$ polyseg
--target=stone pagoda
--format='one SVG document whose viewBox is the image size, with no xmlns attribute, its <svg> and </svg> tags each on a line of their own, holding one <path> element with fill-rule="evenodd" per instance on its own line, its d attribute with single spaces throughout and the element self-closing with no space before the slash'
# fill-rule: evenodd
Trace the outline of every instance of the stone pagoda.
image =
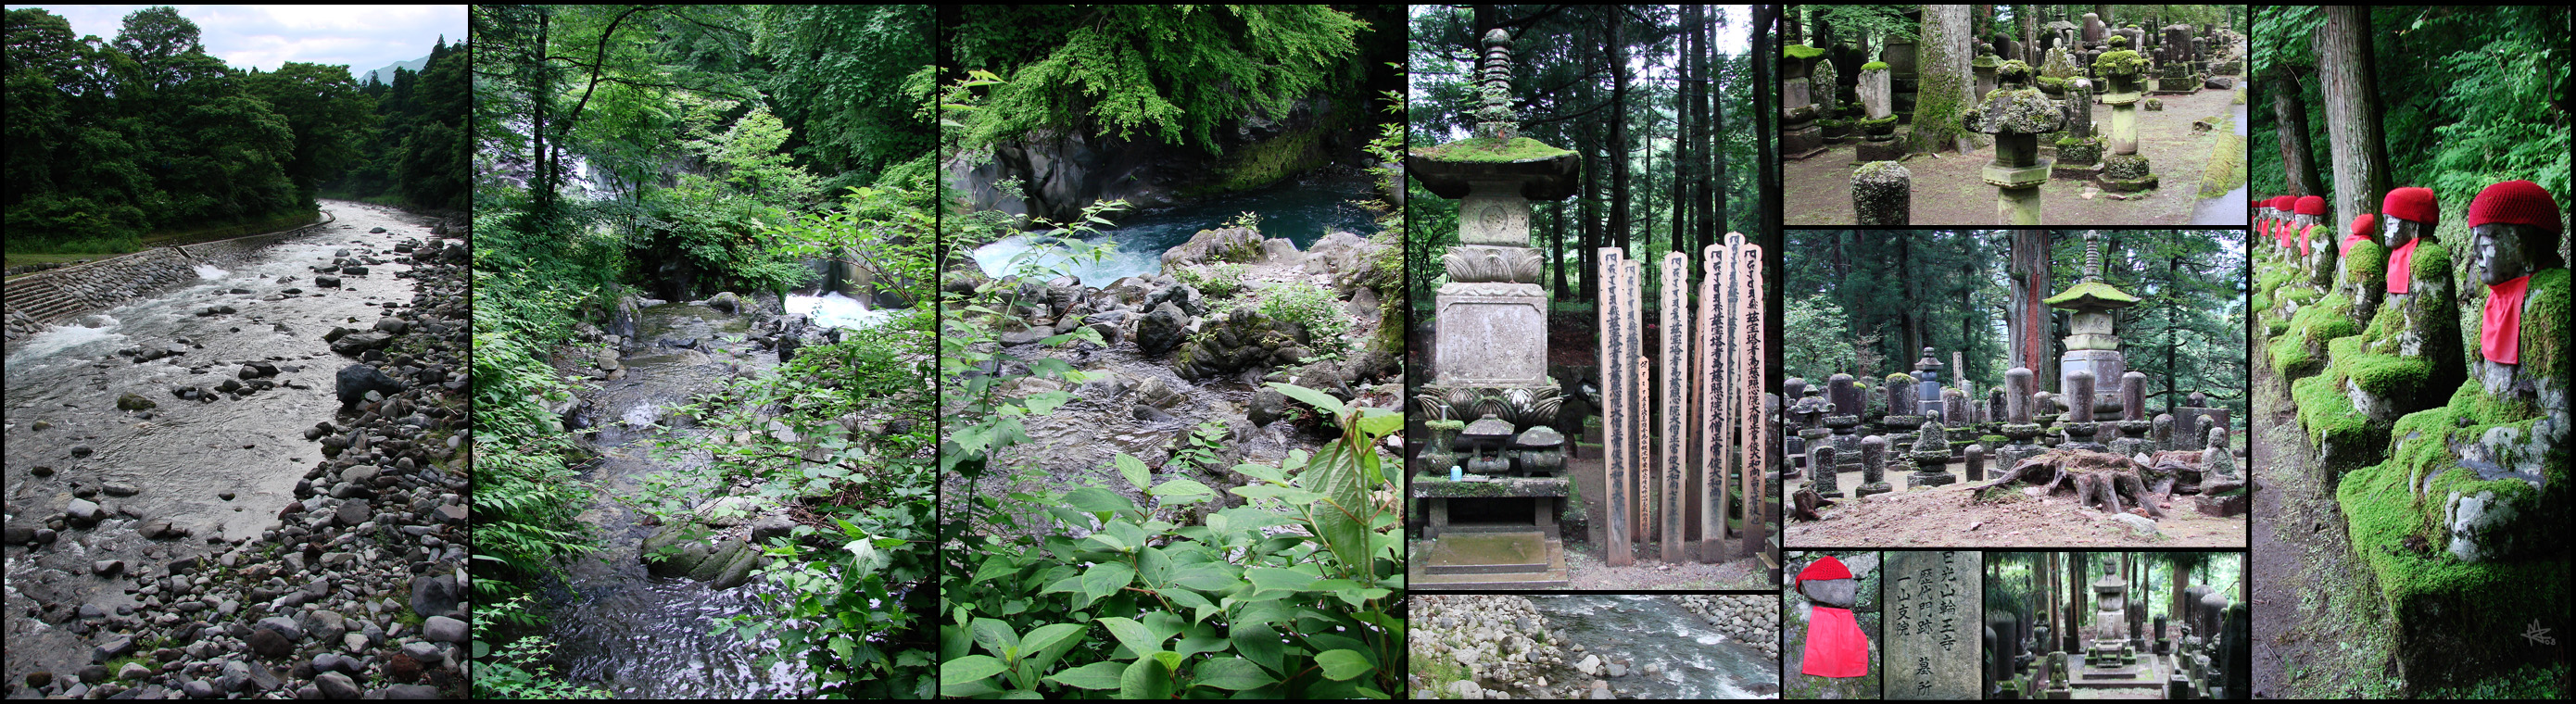
<svg viewBox="0 0 2576 704">
<path fill-rule="evenodd" d="M 1556 201 L 1572 195 L 1579 183 L 1579 155 L 1520 136 L 1510 96 L 1511 36 L 1499 28 L 1483 36 L 1483 60 L 1477 75 L 1482 100 L 1473 137 L 1409 152 L 1406 171 L 1437 196 L 1458 200 L 1460 242 L 1442 257 L 1450 281 L 1437 291 L 1433 381 L 1416 390 L 1416 404 L 1435 425 L 1435 440 L 1456 433 L 1474 457 L 1453 481 L 1449 466 L 1462 454 L 1441 441 L 1432 443 L 1415 463 L 1409 494 L 1429 511 L 1422 538 L 1438 540 L 1425 564 L 1416 564 L 1416 587 L 1534 588 L 1563 585 L 1566 573 L 1557 526 L 1571 484 L 1562 475 L 1569 436 L 1552 428 L 1560 401 L 1559 385 L 1547 375 L 1547 292 L 1539 285 L 1541 253 L 1528 245 L 1532 201 Z M 1451 504 L 1485 517 L 1529 510 L 1530 522 L 1449 526 Z"/>
<path fill-rule="evenodd" d="M 2113 311 L 2136 305 L 2140 300 L 2101 280 L 2101 252 L 2098 231 L 2088 231 L 2085 237 L 2086 257 L 2081 281 L 2044 302 L 2049 306 L 2073 311 L 2069 326 L 2070 334 L 2063 340 L 2066 351 L 2060 361 L 2060 389 L 2071 395 L 2064 400 L 2072 410 L 2081 402 L 2108 411 L 2119 410 L 2115 385 L 2110 392 L 2097 395 L 2072 396 L 2077 386 L 2073 379 L 2077 372 L 2089 372 L 2092 380 L 2121 380 L 2126 370 L 2114 324 Z"/>
</svg>

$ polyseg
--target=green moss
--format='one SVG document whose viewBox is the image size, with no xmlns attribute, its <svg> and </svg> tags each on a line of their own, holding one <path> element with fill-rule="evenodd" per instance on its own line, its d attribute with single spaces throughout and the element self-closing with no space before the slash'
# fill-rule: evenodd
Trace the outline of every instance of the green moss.
<svg viewBox="0 0 2576 704">
<path fill-rule="evenodd" d="M 2070 307 L 2066 304 L 2089 298 L 2101 302 L 2127 305 L 2139 302 L 2137 298 L 2119 290 L 2106 282 L 2093 281 L 2076 284 L 2065 291 L 2044 301 L 2048 305 L 2055 307 Z"/>
<path fill-rule="evenodd" d="M 1888 70 L 1890 65 L 1880 61 L 1871 61 L 1861 66 L 1861 71 Z"/>
<path fill-rule="evenodd" d="M 2397 423 L 2397 451 L 2389 462 L 2354 471 L 2336 491 L 2356 554 L 2362 558 L 2392 614 L 2401 658 L 2416 669 L 2473 659 L 2484 649 L 2503 647 L 2535 616 L 2562 618 L 2566 598 L 2566 562 L 2553 560 L 2463 563 L 2446 553 L 2442 513 L 2450 489 L 2509 492 L 2527 500 L 2528 485 L 2516 480 L 2481 482 L 2466 470 L 2453 468 L 2458 458 L 2448 449 L 2449 437 L 2481 432 L 2475 428 L 2452 430 L 2458 421 L 2456 407 L 2412 413 Z M 2411 483 L 2431 470 L 2443 473 L 2420 501 Z"/>
<path fill-rule="evenodd" d="M 1890 117 L 1871 119 L 1862 119 L 1855 121 L 1855 125 L 1863 129 L 1872 129 L 1888 127 L 1893 125 L 1897 120 L 1895 116 L 1891 115 Z"/>
<path fill-rule="evenodd" d="M 2304 304 L 2317 300 L 2323 295 L 2318 289 L 2307 286 L 2290 286 L 2275 292 L 2276 299 L 2289 303 Z"/>
<path fill-rule="evenodd" d="M 1997 68 L 2000 64 L 1995 55 L 1981 55 L 1972 60 L 1972 67 L 1977 68 Z"/>
<path fill-rule="evenodd" d="M 1811 47 L 1800 44 L 1791 44 L 1783 46 L 1783 53 L 1785 57 L 1793 59 L 1808 59 L 1821 56 L 1827 51 L 1823 48 Z"/>
<path fill-rule="evenodd" d="M 2228 124 L 2229 119 L 2219 118 L 2213 131 L 2217 134 L 2214 143 L 2211 160 L 2204 169 L 2199 195 L 2203 198 L 2216 198 L 2246 184 L 2246 137 L 2235 134 Z"/>
<path fill-rule="evenodd" d="M 2297 407 L 2297 417 L 2314 445 L 2320 449 L 2322 469 L 2330 474 L 2338 474 L 2379 461 L 2387 446 L 2387 429 L 2374 427 L 2352 404 L 2335 377 L 2322 375 L 2300 379 L 2292 384 L 2292 396 Z"/>
<path fill-rule="evenodd" d="M 2295 333 L 2296 323 L 2292 322 L 2291 334 L 2282 335 L 2267 346 L 2267 355 L 2274 369 L 2286 379 L 2299 379 L 2314 375 L 2322 368 L 2322 361 L 2308 345 Z"/>
<path fill-rule="evenodd" d="M 2365 286 L 2366 290 L 2378 291 L 2384 290 L 2387 249 L 2375 241 L 2363 240 L 2354 244 L 2350 250 L 2342 253 L 2348 280 Z"/>
<path fill-rule="evenodd" d="M 1462 430 L 1466 425 L 1465 421 L 1455 420 L 1434 420 L 1425 422 L 1426 428 L 1434 431 L 1447 430 Z"/>
<path fill-rule="evenodd" d="M 2570 270 L 2562 268 L 2548 270 L 2532 275 L 2522 319 L 2520 360 L 2525 372 L 2554 383 L 2563 383 L 2568 378 L 2569 362 L 2564 350 L 2569 332 L 2567 328 L 2570 311 Z"/>
<path fill-rule="evenodd" d="M 1202 186 L 1184 189 L 1184 197 L 1199 197 L 1252 190 L 1327 164 L 1330 160 L 1315 127 L 1293 131 L 1273 138 L 1229 150 L 1215 167 L 1215 179 Z"/>
<path fill-rule="evenodd" d="M 2267 265 L 2257 272 L 2255 284 L 2255 293 L 2259 295 L 2269 295 L 2284 285 L 2297 278 L 2298 272 L 2291 267 L 2276 265 Z"/>
<path fill-rule="evenodd" d="M 2268 293 L 2257 293 L 2252 295 L 2250 300 L 2251 310 L 2259 314 L 2270 309 L 2272 301 Z"/>
<path fill-rule="evenodd" d="M 1574 154 L 1575 152 L 1550 146 L 1531 138 L 1521 137 L 1507 141 L 1490 138 L 1473 138 L 1459 140 L 1414 151 L 1413 155 L 1431 160 L 1457 162 L 1512 162 L 1546 160 Z"/>
<path fill-rule="evenodd" d="M 2363 348 L 2356 336 L 2349 350 L 2337 350 L 2333 363 L 2338 374 L 2349 379 L 2362 390 L 2380 398 L 2403 402 L 2419 398 L 2432 371 L 2432 363 L 2424 358 L 2374 353 Z"/>
<path fill-rule="evenodd" d="M 2137 52 L 2128 50 L 2107 51 L 2099 56 L 2092 65 L 2096 72 L 2105 76 L 2135 76 L 2145 68 L 2146 62 Z"/>
</svg>

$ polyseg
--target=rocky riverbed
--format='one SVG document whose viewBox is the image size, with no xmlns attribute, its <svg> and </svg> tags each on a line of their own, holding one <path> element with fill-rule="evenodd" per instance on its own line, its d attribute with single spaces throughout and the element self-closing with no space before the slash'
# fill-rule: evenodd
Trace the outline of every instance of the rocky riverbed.
<svg viewBox="0 0 2576 704">
<path fill-rule="evenodd" d="M 1770 698 L 1778 694 L 1778 612 L 1770 595 L 1585 595 L 1541 596 L 1416 594 L 1412 606 L 1409 650 L 1413 698 L 1511 699 L 1714 698 Z"/>
<path fill-rule="evenodd" d="M 220 267 L 200 268 L 201 283 L 119 307 L 14 344 L 9 359 L 7 681 L 9 695 L 84 698 L 248 697 L 423 698 L 464 694 L 466 418 L 470 344 L 466 236 L 434 220 L 364 204 L 328 202 L 339 223 Z"/>
</svg>

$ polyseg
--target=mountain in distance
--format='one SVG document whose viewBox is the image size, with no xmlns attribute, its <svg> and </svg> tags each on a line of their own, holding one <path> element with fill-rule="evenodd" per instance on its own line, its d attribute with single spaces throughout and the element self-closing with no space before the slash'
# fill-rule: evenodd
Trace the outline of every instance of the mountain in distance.
<svg viewBox="0 0 2576 704">
<path fill-rule="evenodd" d="M 376 81 L 388 84 L 392 84 L 397 68 L 417 73 L 424 69 L 429 57 L 425 55 L 417 59 L 397 62 L 375 70 L 357 75 L 357 80 L 362 84 L 366 83 L 369 76 L 373 75 Z"/>
</svg>

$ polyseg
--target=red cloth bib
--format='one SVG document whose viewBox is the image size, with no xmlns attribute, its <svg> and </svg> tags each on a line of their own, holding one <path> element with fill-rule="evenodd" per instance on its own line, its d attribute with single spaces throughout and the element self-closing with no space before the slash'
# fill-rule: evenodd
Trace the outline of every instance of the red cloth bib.
<svg viewBox="0 0 2576 704">
<path fill-rule="evenodd" d="M 2423 240 L 2418 237 L 2397 248 L 2391 252 L 2386 269 L 2387 282 L 2386 293 L 2395 294 L 2403 294 L 2408 293 L 2411 276 L 2411 257 L 2415 249 Z"/>
<path fill-rule="evenodd" d="M 2310 256 L 2310 236 L 2316 225 L 2309 225 L 2299 230 L 2298 241 L 2298 248 L 2302 257 Z"/>
<path fill-rule="evenodd" d="M 2357 243 L 2368 240 L 2368 236 L 2360 233 L 2353 233 L 2346 236 L 2339 244 L 2338 255 L 2348 255 L 2351 247 Z"/>
<path fill-rule="evenodd" d="M 2522 310 L 2530 277 L 2526 275 L 2498 284 L 2488 286 L 2489 296 L 2486 302 L 2480 336 L 2484 358 L 2492 362 L 2518 365 L 2519 329 Z"/>
<path fill-rule="evenodd" d="M 1858 628 L 1853 613 L 1848 609 L 1814 606 L 1811 613 L 1802 662 L 1802 674 L 1838 678 L 1862 677 L 1868 674 L 1869 644 L 1864 633 Z"/>
</svg>

